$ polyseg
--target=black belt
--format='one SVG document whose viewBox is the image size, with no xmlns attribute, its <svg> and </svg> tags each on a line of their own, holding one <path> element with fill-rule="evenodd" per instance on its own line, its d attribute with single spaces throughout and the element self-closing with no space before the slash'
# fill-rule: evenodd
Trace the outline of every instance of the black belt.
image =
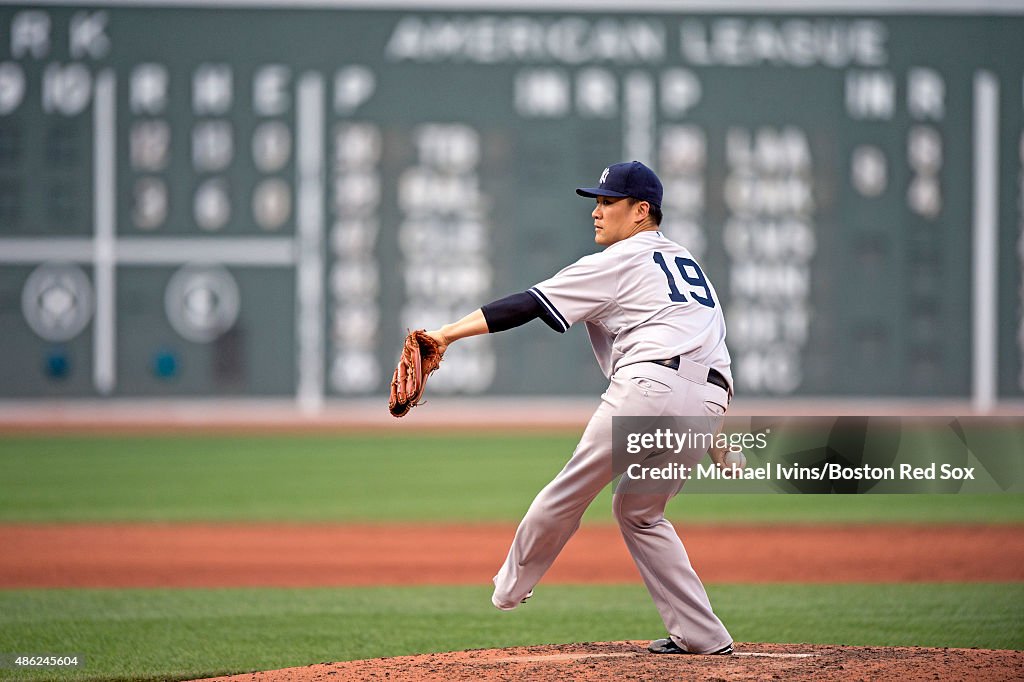
<svg viewBox="0 0 1024 682">
<path fill-rule="evenodd" d="M 722 374 L 716 370 L 712 368 L 708 371 L 707 383 L 717 386 L 729 392 L 730 390 L 728 383 Z M 652 360 L 651 362 L 667 367 L 674 370 L 678 370 L 679 366 L 679 356 L 663 360 Z"/>
</svg>

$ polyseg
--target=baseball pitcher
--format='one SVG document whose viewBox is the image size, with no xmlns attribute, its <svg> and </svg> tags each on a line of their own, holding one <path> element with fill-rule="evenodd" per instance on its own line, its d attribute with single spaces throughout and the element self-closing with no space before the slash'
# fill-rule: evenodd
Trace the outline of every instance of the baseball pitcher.
<svg viewBox="0 0 1024 682">
<path fill-rule="evenodd" d="M 538 494 L 518 528 L 506 559 L 494 579 L 493 605 L 508 611 L 525 601 L 577 528 L 588 505 L 612 479 L 612 420 L 614 416 L 700 415 L 720 425 L 732 396 L 731 359 L 725 343 L 726 329 L 720 301 L 709 279 L 688 251 L 659 232 L 663 187 L 656 173 L 638 161 L 613 164 L 603 171 L 597 187 L 577 188 L 577 194 L 597 200 L 593 210 L 594 240 L 605 249 L 586 256 L 528 290 L 491 302 L 460 320 L 408 340 L 392 384 L 391 412 L 399 417 L 418 402 L 427 376 L 436 368 L 448 345 L 462 338 L 512 329 L 538 317 L 560 334 L 576 322 L 584 322 L 599 366 L 610 382 L 575 451 L 561 472 Z M 717 616 L 675 530 L 663 513 L 668 500 L 682 488 L 682 480 L 653 492 L 631 492 L 620 483 L 613 496 L 613 510 L 624 539 L 668 631 L 668 636 L 650 643 L 649 651 L 660 654 L 732 654 L 732 638 Z M 680 463 L 692 467 L 707 453 L 696 447 L 679 453 Z"/>
</svg>

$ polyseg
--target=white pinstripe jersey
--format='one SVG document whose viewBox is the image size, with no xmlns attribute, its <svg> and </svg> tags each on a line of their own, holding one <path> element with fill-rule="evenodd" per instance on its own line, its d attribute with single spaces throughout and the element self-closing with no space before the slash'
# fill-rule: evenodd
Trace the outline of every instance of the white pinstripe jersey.
<svg viewBox="0 0 1024 682">
<path fill-rule="evenodd" d="M 637 362 L 666 359 L 681 356 L 718 370 L 732 386 L 731 359 L 725 343 L 726 329 L 722 308 L 714 288 L 688 250 L 667 238 L 659 231 L 644 231 L 609 246 L 601 252 L 585 256 L 529 290 L 545 309 L 547 318 L 564 332 L 574 323 L 584 320 L 597 361 L 607 378 L 619 367 Z"/>
</svg>

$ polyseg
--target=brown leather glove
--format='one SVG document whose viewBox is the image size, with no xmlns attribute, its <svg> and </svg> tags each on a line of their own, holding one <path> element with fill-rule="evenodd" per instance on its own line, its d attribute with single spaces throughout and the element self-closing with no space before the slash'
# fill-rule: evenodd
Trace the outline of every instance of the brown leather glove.
<svg viewBox="0 0 1024 682">
<path fill-rule="evenodd" d="M 399 361 L 392 378 L 389 402 L 389 412 L 396 417 L 401 417 L 408 413 L 410 409 L 419 403 L 424 391 L 427 379 L 431 373 L 437 369 L 443 357 L 445 348 L 423 330 L 417 330 L 409 333 L 406 338 Z"/>
</svg>

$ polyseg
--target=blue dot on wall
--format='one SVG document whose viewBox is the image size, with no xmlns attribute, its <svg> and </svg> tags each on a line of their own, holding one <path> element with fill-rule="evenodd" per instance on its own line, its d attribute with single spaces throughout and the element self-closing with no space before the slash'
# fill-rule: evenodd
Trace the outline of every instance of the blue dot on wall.
<svg viewBox="0 0 1024 682">
<path fill-rule="evenodd" d="M 169 379 L 173 378 L 178 374 L 179 368 L 179 362 L 177 356 L 172 350 L 166 349 L 160 349 L 153 355 L 153 371 L 156 376 L 161 379 Z"/>
<path fill-rule="evenodd" d="M 64 379 L 69 375 L 71 367 L 70 359 L 67 352 L 62 349 L 55 349 L 48 352 L 45 358 L 44 367 L 45 374 L 52 379 L 59 380 Z"/>
</svg>

